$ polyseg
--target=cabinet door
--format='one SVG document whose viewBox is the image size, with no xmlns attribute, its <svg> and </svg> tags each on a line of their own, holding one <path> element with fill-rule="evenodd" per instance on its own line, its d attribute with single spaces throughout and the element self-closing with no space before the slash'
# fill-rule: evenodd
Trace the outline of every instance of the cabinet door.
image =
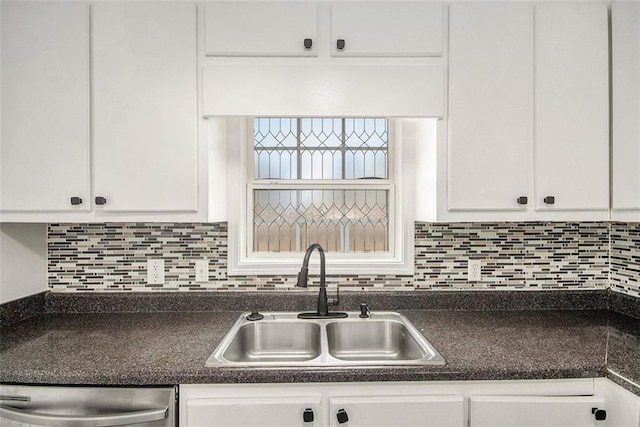
<svg viewBox="0 0 640 427">
<path fill-rule="evenodd" d="M 84 4 L 61 4 L 3 2 L 1 30 L 2 71 L 1 76 L 2 127 L 0 147 L 0 211 L 45 211 L 79 209 L 86 210 L 90 207 L 89 176 L 89 22 L 88 7 Z M 70 199 L 75 196 L 83 199 L 80 205 L 72 205 Z"/>
<path fill-rule="evenodd" d="M 533 139 L 533 6 L 525 4 L 488 3 L 484 4 L 453 4 L 450 8 L 449 99 L 448 186 L 448 210 L 502 210 L 527 208 L 523 200 L 518 205 L 518 197 L 528 196 L 530 147 Z"/>
<path fill-rule="evenodd" d="M 634 2 L 617 2 L 612 5 L 613 108 L 613 210 L 640 210 L 640 3 Z"/>
<path fill-rule="evenodd" d="M 604 398 L 588 396 L 572 397 L 500 396 L 471 396 L 470 401 L 470 427 L 511 427 L 515 426 L 522 427 L 582 427 L 602 425 L 602 422 L 597 422 L 591 408 L 604 408 Z"/>
<path fill-rule="evenodd" d="M 442 4 L 408 2 L 388 3 L 334 3 L 331 7 L 331 51 L 333 55 L 344 56 L 436 56 L 441 55 L 442 49 L 444 8 Z M 344 40 L 344 47 L 339 49 L 337 43 L 339 39 Z"/>
<path fill-rule="evenodd" d="M 205 47 L 207 55 L 252 56 L 268 55 L 281 56 L 316 56 L 318 41 L 317 16 L 317 5 L 310 3 L 275 3 L 271 2 L 263 3 L 250 2 L 246 3 L 218 2 L 205 4 Z M 305 39 L 311 39 L 311 47 L 305 48 Z"/>
<path fill-rule="evenodd" d="M 536 125 L 535 160 L 536 209 L 576 210 L 609 210 L 609 117 L 608 80 L 608 13 L 606 4 L 555 4 L 549 3 L 536 6 Z M 550 196 L 554 197 L 554 203 L 546 203 L 542 200 Z"/>
<path fill-rule="evenodd" d="M 428 426 L 447 427 L 452 426 L 461 427 L 466 426 L 466 419 L 464 409 L 464 398 L 460 396 L 416 396 L 360 397 L 331 398 L 329 403 L 330 411 L 330 426 L 334 427 L 342 425 L 352 427 L 366 427 L 370 426 L 383 427 L 389 427 L 404 426 L 409 427 Z"/>
<path fill-rule="evenodd" d="M 95 195 L 106 198 L 105 210 L 149 211 L 192 211 L 197 209 L 197 199 L 196 26 L 196 10 L 194 5 L 185 3 L 98 3 L 94 4 L 94 64 L 94 135 Z"/>
<path fill-rule="evenodd" d="M 280 397 L 278 398 L 222 398 L 214 399 L 200 398 L 188 399 L 186 403 L 186 427 L 254 427 L 258 426 L 265 427 L 318 427 L 322 425 L 321 406 L 321 399 L 317 397 Z M 313 421 L 305 422 L 305 411 L 312 414 Z"/>
</svg>

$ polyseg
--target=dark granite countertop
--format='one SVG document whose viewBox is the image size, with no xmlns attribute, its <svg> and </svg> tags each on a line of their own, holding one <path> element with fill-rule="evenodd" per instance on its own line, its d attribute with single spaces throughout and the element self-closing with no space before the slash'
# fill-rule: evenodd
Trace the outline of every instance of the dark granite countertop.
<svg viewBox="0 0 640 427">
<path fill-rule="evenodd" d="M 523 292 L 386 292 L 346 293 L 341 298 L 341 308 L 354 311 L 362 301 L 367 301 L 375 313 L 377 307 L 404 313 L 443 356 L 447 363 L 443 366 L 370 367 L 354 368 L 206 368 L 204 363 L 243 311 L 254 308 L 277 311 L 306 311 L 315 304 L 316 295 L 312 292 L 230 293 L 66 294 L 44 293 L 0 306 L 0 383 L 115 385 L 162 385 L 196 383 L 472 380 L 589 378 L 606 376 L 640 395 L 640 389 L 621 377 L 640 384 L 640 299 L 605 291 Z"/>
<path fill-rule="evenodd" d="M 606 376 L 605 355 L 608 332 L 608 313 L 603 310 L 577 311 L 448 311 L 407 310 L 402 311 L 430 341 L 448 362 L 444 366 L 398 367 L 280 369 L 264 368 L 206 368 L 203 364 L 241 313 L 234 311 L 167 313 L 114 313 L 48 314 L 35 317 L 4 328 L 0 345 L 0 382 L 59 384 L 150 384 L 250 382 L 396 381 L 439 380 L 480 380 L 590 377 Z"/>
</svg>

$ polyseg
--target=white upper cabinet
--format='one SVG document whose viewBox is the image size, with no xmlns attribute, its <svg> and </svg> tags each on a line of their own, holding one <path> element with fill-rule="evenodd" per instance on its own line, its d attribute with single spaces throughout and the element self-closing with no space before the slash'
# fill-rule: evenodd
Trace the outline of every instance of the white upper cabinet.
<svg viewBox="0 0 640 427">
<path fill-rule="evenodd" d="M 536 41 L 535 178 L 535 208 L 542 210 L 596 210 L 607 211 L 609 206 L 609 134 L 608 49 L 608 12 L 606 4 L 562 4 L 544 3 L 536 6 Z"/>
<path fill-rule="evenodd" d="M 89 14 L 87 5 L 78 3 L 2 2 L 1 45 L 2 56 L 1 89 L 2 115 L 2 129 L 0 147 L 0 211 L 51 211 L 86 210 L 90 208 L 89 162 Z"/>
<path fill-rule="evenodd" d="M 334 3 L 329 6 L 320 6 L 316 2 L 213 2 L 205 4 L 205 53 L 211 56 L 318 56 L 319 46 L 325 46 L 323 38 L 330 38 L 331 54 L 337 56 L 439 56 L 442 52 L 444 24 L 444 6 L 440 3 L 399 2 L 395 3 Z M 331 8 L 328 23 L 323 16 L 323 12 Z"/>
<path fill-rule="evenodd" d="M 608 12 L 606 3 L 497 3 L 463 3 L 450 5 L 449 74 L 449 125 L 444 154 L 439 154 L 440 167 L 446 163 L 439 190 L 439 218 L 447 220 L 605 220 L 609 218 L 609 157 Z"/>
<path fill-rule="evenodd" d="M 124 3 L 96 2 L 94 6 L 93 30 L 94 112 L 94 170 L 96 203 L 99 210 L 128 211 L 195 211 L 197 207 L 197 87 L 196 46 L 196 6 L 188 3 Z"/>
<path fill-rule="evenodd" d="M 509 210 L 526 208 L 525 198 L 529 197 L 530 149 L 533 139 L 533 8 L 530 4 L 479 3 L 475 4 L 454 4 L 450 6 L 449 67 L 449 137 L 447 158 L 448 164 L 448 210 Z"/>
<path fill-rule="evenodd" d="M 205 4 L 205 49 L 207 55 L 232 56 L 259 56 L 263 55 L 284 56 L 313 56 L 317 54 L 318 36 L 318 19 L 317 6 L 313 3 L 302 2 L 298 3 L 216 2 Z"/>
<path fill-rule="evenodd" d="M 442 117 L 444 113 L 445 85 L 445 61 L 442 54 L 447 9 L 440 3 L 404 2 L 386 3 L 302 2 L 205 2 L 205 45 L 203 75 L 203 116 L 265 116 L 273 115 L 296 116 L 380 116 L 403 117 Z"/>
<path fill-rule="evenodd" d="M 334 3 L 331 7 L 331 53 L 336 56 L 439 56 L 442 52 L 444 6 L 439 3 L 418 3 L 410 2 L 382 3 Z"/>
<path fill-rule="evenodd" d="M 640 2 L 617 2 L 612 5 L 613 111 L 613 213 L 614 219 L 640 220 Z"/>
</svg>

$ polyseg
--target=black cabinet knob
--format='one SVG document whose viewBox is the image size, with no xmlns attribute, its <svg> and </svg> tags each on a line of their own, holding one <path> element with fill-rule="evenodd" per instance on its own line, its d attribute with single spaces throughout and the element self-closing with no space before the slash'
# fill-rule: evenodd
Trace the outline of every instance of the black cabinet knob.
<svg viewBox="0 0 640 427">
<path fill-rule="evenodd" d="M 345 47 L 345 40 L 343 39 L 338 39 L 336 45 L 338 50 L 343 50 Z"/>
<path fill-rule="evenodd" d="M 517 198 L 517 203 L 521 205 L 526 205 L 528 202 L 528 197 L 526 196 L 521 196 Z"/>
<path fill-rule="evenodd" d="M 543 199 L 543 200 L 545 204 L 553 205 L 555 202 L 555 197 L 553 196 L 548 196 Z"/>
<path fill-rule="evenodd" d="M 71 197 L 70 201 L 71 205 L 75 205 L 74 206 L 82 204 L 82 198 L 75 196 L 73 197 Z"/>
<path fill-rule="evenodd" d="M 338 423 L 341 424 L 348 422 L 349 420 L 347 412 L 343 409 L 339 409 L 336 415 Z"/>
<path fill-rule="evenodd" d="M 312 409 L 310 408 L 306 408 L 303 413 L 303 422 L 307 423 L 308 422 L 313 422 L 314 420 L 314 414 Z"/>
<path fill-rule="evenodd" d="M 596 408 L 592 408 L 592 413 L 597 421 L 602 421 L 606 420 L 606 410 L 604 410 Z"/>
<path fill-rule="evenodd" d="M 308 50 L 309 49 L 311 49 L 312 45 L 312 39 L 308 38 L 305 38 L 304 41 L 304 48 Z"/>
<path fill-rule="evenodd" d="M 95 201 L 96 205 L 105 205 L 107 203 L 107 199 L 103 197 L 99 196 L 95 198 Z"/>
</svg>

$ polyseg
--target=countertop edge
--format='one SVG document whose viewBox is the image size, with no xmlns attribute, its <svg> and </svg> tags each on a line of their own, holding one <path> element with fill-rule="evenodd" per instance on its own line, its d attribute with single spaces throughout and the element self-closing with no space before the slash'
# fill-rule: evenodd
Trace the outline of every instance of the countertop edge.
<svg viewBox="0 0 640 427">
<path fill-rule="evenodd" d="M 155 372 L 129 372 L 116 376 L 61 376 L 51 383 L 51 374 L 42 372 L 16 373 L 0 372 L 0 383 L 11 384 L 92 385 L 108 386 L 115 385 L 150 386 L 184 384 L 241 384 L 264 383 L 315 383 L 338 382 L 406 382 L 441 381 L 521 380 L 591 378 L 607 378 L 607 368 L 603 365 L 589 368 L 571 369 L 547 369 L 527 371 L 511 370 L 445 370 L 416 372 L 408 371 L 402 368 L 361 368 L 341 370 L 332 369 L 325 372 L 317 369 L 295 371 L 266 369 L 262 370 L 251 369 L 233 373 L 226 370 L 216 370 L 212 372 L 178 373 L 171 375 L 166 375 Z"/>
</svg>

